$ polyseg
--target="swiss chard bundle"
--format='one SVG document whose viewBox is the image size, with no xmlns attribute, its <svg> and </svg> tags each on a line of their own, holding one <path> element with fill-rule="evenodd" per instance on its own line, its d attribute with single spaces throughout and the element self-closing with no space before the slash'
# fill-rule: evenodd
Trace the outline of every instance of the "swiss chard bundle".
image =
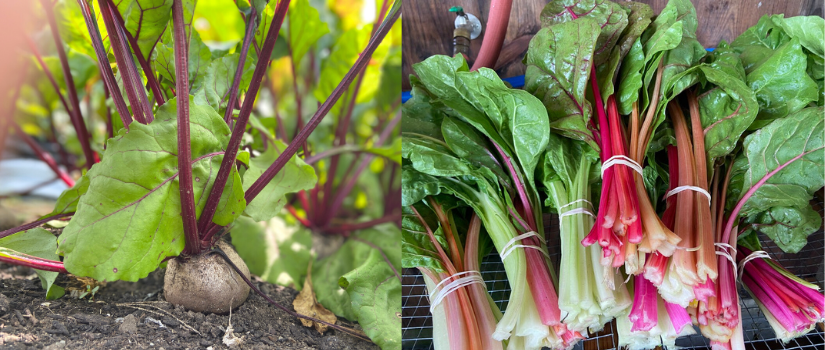
<svg viewBox="0 0 825 350">
<path fill-rule="evenodd" d="M 577 332 L 568 331 L 561 320 L 554 272 L 545 245 L 540 202 L 535 183 L 535 171 L 549 140 L 549 120 L 541 103 L 528 93 L 510 89 L 489 69 L 469 72 L 463 57 L 434 56 L 415 66 L 418 78 L 414 80 L 414 98 L 405 105 L 405 122 L 410 122 L 410 129 L 404 128 L 402 205 L 408 206 L 420 201 L 426 196 L 443 193 L 457 197 L 473 209 L 491 238 L 503 261 L 511 286 L 510 305 L 497 326 L 492 338 L 499 340 L 509 339 L 509 346 L 532 348 L 568 345 L 580 337 Z"/>
</svg>

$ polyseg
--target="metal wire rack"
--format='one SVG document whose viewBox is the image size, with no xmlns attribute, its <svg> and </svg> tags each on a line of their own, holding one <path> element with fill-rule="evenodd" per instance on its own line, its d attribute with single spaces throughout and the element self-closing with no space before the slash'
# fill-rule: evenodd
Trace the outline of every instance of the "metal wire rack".
<svg viewBox="0 0 825 350">
<path fill-rule="evenodd" d="M 429 312 L 429 304 L 426 287 L 423 278 L 417 269 L 402 269 L 402 349 L 432 349 L 432 317 Z M 795 339 L 785 344 L 776 338 L 773 331 L 756 303 L 744 289 L 740 287 L 739 292 L 746 349 L 751 350 L 770 350 L 774 349 L 799 350 L 825 349 L 825 328 L 821 322 L 815 329 L 806 335 Z M 803 250 L 795 254 L 785 253 L 767 238 L 760 234 L 763 249 L 775 260 L 801 278 L 825 288 L 825 260 L 822 253 L 825 248 L 825 233 L 821 230 L 809 236 L 808 243 Z M 488 291 L 503 313 L 506 309 L 510 290 L 505 271 L 497 253 L 494 252 L 484 258 L 481 265 L 481 271 Z M 597 350 L 618 349 L 618 336 L 615 332 L 615 323 L 608 323 L 602 332 L 590 336 L 587 340 L 578 343 L 574 349 L 581 350 Z M 697 327 L 695 335 L 678 338 L 676 342 L 677 347 L 696 349 L 710 349 L 709 341 L 701 335 Z M 557 225 L 552 225 L 547 245 L 551 258 L 557 268 L 560 258 Z M 823 207 L 822 195 L 818 193 L 813 207 L 822 215 Z M 544 222 L 557 222 L 554 216 L 546 216 Z"/>
</svg>

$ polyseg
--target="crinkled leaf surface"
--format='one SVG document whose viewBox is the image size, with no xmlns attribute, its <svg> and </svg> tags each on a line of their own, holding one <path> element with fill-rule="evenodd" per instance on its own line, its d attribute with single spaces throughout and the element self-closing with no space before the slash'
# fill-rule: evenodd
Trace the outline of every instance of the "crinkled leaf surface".
<svg viewBox="0 0 825 350">
<path fill-rule="evenodd" d="M 600 29 L 594 51 L 594 61 L 597 66 L 606 62 L 628 23 L 628 14 L 619 4 L 605 0 L 563 0 L 559 1 L 551 1 L 545 6 L 540 15 L 540 19 L 543 27 L 549 27 L 556 24 L 573 21 L 573 14 L 577 18 L 590 18 L 596 21 Z"/>
<path fill-rule="evenodd" d="M 20 253 L 55 261 L 59 261 L 59 256 L 55 252 L 57 245 L 57 239 L 52 233 L 42 228 L 35 228 L 0 239 L 0 247 L 10 249 Z M 57 272 L 44 271 L 35 269 L 35 273 L 37 274 L 41 281 L 42 288 L 47 291 L 47 299 L 59 299 L 64 293 L 64 288 L 53 284 L 59 273 Z"/>
<path fill-rule="evenodd" d="M 309 0 L 297 0 L 291 2 L 287 17 L 289 21 L 288 26 L 289 33 L 288 36 L 293 60 L 297 70 L 303 58 L 314 44 L 323 36 L 330 32 L 327 24 L 321 20 L 318 11 L 310 5 Z"/>
<path fill-rule="evenodd" d="M 431 176 L 417 171 L 413 166 L 404 164 L 402 167 L 402 180 L 401 184 L 402 190 L 402 194 L 401 205 L 405 208 L 418 202 L 427 196 L 440 193 L 440 190 L 438 180 Z"/>
<path fill-rule="evenodd" d="M 624 57 L 629 51 L 631 47 L 649 25 L 654 14 L 650 6 L 644 3 L 631 1 L 621 2 L 618 4 L 623 7 L 628 14 L 628 23 L 619 40 L 616 44 L 619 48 L 621 53 L 620 57 Z"/>
<path fill-rule="evenodd" d="M 257 221 L 267 221 L 277 215 L 286 203 L 285 195 L 313 188 L 317 182 L 317 178 L 314 169 L 298 157 L 293 156 L 287 163 L 264 188 L 252 202 L 247 204 L 245 213 Z M 279 140 L 275 140 L 266 151 L 256 157 L 251 159 L 249 169 L 243 174 L 243 190 L 246 191 L 266 170 L 278 157 L 287 146 Z"/>
<path fill-rule="evenodd" d="M 775 228 L 772 234 L 781 239 L 785 248 L 796 248 L 791 242 L 801 242 L 809 233 L 811 224 L 803 224 L 807 221 L 809 203 L 815 191 L 819 190 L 825 181 L 825 158 L 823 136 L 823 109 L 819 107 L 809 107 L 786 117 L 778 119 L 744 139 L 744 154 L 739 157 L 733 169 L 742 175 L 732 177 L 730 186 L 740 187 L 727 193 L 737 202 L 751 187 L 768 173 L 793 158 L 802 154 L 807 154 L 776 173 L 749 198 L 743 206 L 740 215 L 745 216 L 752 216 L 769 211 L 770 220 L 784 222 L 796 228 Z M 803 237 L 789 237 L 797 234 Z M 788 208 L 796 210 L 790 212 Z"/>
<path fill-rule="evenodd" d="M 300 291 L 302 286 L 300 282 L 312 257 L 310 250 L 312 246 L 312 236 L 309 230 L 296 224 L 290 224 L 278 215 L 267 222 L 259 223 L 246 216 L 240 216 L 231 229 L 232 243 L 249 268 L 250 272 L 269 282 L 290 287 Z"/>
<path fill-rule="evenodd" d="M 103 281 L 122 280 L 135 281 L 154 271 L 165 257 L 178 255 L 184 247 L 178 180 L 176 99 L 172 99 L 158 109 L 153 122 L 148 125 L 134 123 L 128 132 L 123 128 L 115 138 L 109 140 L 101 162 L 94 165 L 86 175 L 89 180 L 89 189 L 79 200 L 76 213 L 59 238 L 58 253 L 64 256 L 65 269 L 76 275 L 92 277 Z M 230 133 L 229 127 L 211 107 L 194 104 L 190 100 L 191 146 L 193 160 L 194 196 L 198 213 L 202 210 L 217 174 Z M 239 186 L 240 178 L 233 168 L 215 217 L 234 218 L 240 215 L 244 205 L 242 192 L 233 191 L 232 186 Z"/>
<path fill-rule="evenodd" d="M 525 77 L 525 90 L 539 98 L 546 108 L 551 128 L 567 137 L 584 141 L 591 145 L 594 149 L 598 148 L 588 127 L 592 112 L 590 102 L 584 99 L 593 60 L 594 48 L 600 32 L 598 23 L 594 19 L 583 18 L 575 21 L 558 24 L 541 30 L 531 39 L 525 62 L 527 66 Z"/>
<path fill-rule="evenodd" d="M 774 53 L 772 52 L 788 41 L 790 38 L 783 30 L 774 23 L 773 18 L 779 19 L 783 15 L 763 15 L 755 25 L 749 28 L 741 34 L 731 43 L 731 47 L 740 54 L 744 67 L 748 73 L 752 70 L 753 66 L 757 64 Z"/>
<path fill-rule="evenodd" d="M 402 138 L 402 157 L 410 160 L 418 171 L 434 176 L 460 176 L 465 175 L 471 172 L 471 165 L 454 154 L 444 142 L 424 137 L 406 136 Z"/>
<path fill-rule="evenodd" d="M 171 11 L 173 0 L 113 0 L 125 21 L 125 27 L 136 40 L 142 54 L 148 59 L 151 55 L 152 51 L 159 39 L 163 34 L 171 20 Z"/>
<path fill-rule="evenodd" d="M 819 96 L 816 83 L 806 74 L 807 58 L 802 49 L 797 38 L 793 38 L 779 47 L 769 56 L 761 62 L 753 66 L 747 76 L 748 85 L 754 92 L 760 105 L 760 109 L 752 129 L 764 126 L 772 120 L 786 116 L 805 107 L 808 103 L 818 100 Z"/>
<path fill-rule="evenodd" d="M 735 147 L 740 137 L 748 128 L 756 116 L 759 106 L 753 93 L 743 81 L 720 70 L 707 66 L 702 66 L 701 70 L 709 83 L 714 84 L 709 90 L 700 95 L 699 102 L 701 122 L 704 129 L 706 154 L 709 161 L 729 154 Z"/>
<path fill-rule="evenodd" d="M 384 224 L 375 228 L 357 232 L 351 236 L 360 240 L 350 238 L 338 251 L 315 264 L 313 275 L 314 288 L 319 302 L 337 315 L 359 323 L 369 338 L 383 349 L 399 349 L 401 340 L 401 280 L 397 272 L 401 267 L 401 231 L 392 224 Z M 366 241 L 381 249 L 393 267 L 391 267 L 378 250 L 361 241 Z"/>
<path fill-rule="evenodd" d="M 480 132 L 504 148 L 505 152 L 509 152 L 509 143 L 505 141 L 499 131 L 504 123 L 504 119 L 489 96 L 476 94 L 475 98 L 468 99 L 462 93 L 462 88 L 459 75 L 470 71 L 462 55 L 454 57 L 435 55 L 412 66 L 419 79 L 418 87 L 425 89 L 433 99 L 452 109 L 452 113 L 458 115 L 464 121 L 476 128 Z M 427 136 L 440 138 L 440 123 L 438 128 L 429 130 L 432 134 Z M 485 73 L 489 74 L 490 70 L 484 69 L 467 77 L 467 81 L 472 82 L 472 75 Z M 505 87 L 498 77 L 493 73 L 500 85 Z M 434 114 L 433 119 L 438 120 L 442 117 Z M 486 113 L 497 113 L 491 116 Z"/>
<path fill-rule="evenodd" d="M 410 268 L 423 267 L 438 272 L 445 272 L 436 248 L 429 237 L 426 229 L 416 215 L 408 206 L 403 206 L 401 247 L 402 253 L 402 266 L 405 268 Z M 415 206 L 422 216 L 426 215 L 429 211 L 427 207 L 420 203 Z M 436 229 L 438 224 L 437 222 L 428 222 L 429 229 Z M 447 249 L 446 245 L 441 248 Z"/>
<path fill-rule="evenodd" d="M 771 17 L 772 22 L 783 29 L 786 34 L 799 39 L 801 45 L 809 51 L 820 57 L 825 57 L 825 47 L 823 47 L 825 40 L 825 32 L 818 29 L 825 28 L 825 19 L 819 16 L 796 16 L 784 19 L 781 15 Z"/>
<path fill-rule="evenodd" d="M 813 209 L 810 205 L 799 207 L 773 207 L 751 218 L 746 219 L 740 226 L 749 226 L 754 230 L 761 232 L 765 234 L 784 251 L 790 253 L 797 253 L 807 244 L 809 235 L 817 231 L 820 227 L 822 223 L 822 218 L 817 211 Z"/>
</svg>

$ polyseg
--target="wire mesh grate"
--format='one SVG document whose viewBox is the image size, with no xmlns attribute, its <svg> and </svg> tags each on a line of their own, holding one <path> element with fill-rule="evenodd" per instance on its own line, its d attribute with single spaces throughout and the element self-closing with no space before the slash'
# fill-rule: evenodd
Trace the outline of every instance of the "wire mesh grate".
<svg viewBox="0 0 825 350">
<path fill-rule="evenodd" d="M 429 305 L 426 286 L 423 278 L 417 269 L 404 268 L 402 274 L 402 349 L 432 349 L 432 317 L 429 312 Z M 756 303 L 740 285 L 739 293 L 746 350 L 770 350 L 774 349 L 797 350 L 825 349 L 825 328 L 822 323 L 817 324 L 816 328 L 806 335 L 792 340 L 785 345 L 776 338 L 772 329 Z M 816 284 L 821 288 L 825 288 L 825 260 L 822 255 L 825 248 L 825 234 L 820 230 L 808 237 L 808 243 L 800 252 L 793 254 L 784 252 L 761 233 L 760 238 L 763 248 L 775 260 L 799 277 Z M 503 313 L 506 310 L 509 288 L 505 271 L 498 254 L 494 252 L 484 258 L 481 265 L 481 271 L 489 293 Z M 577 344 L 575 350 L 599 350 L 618 349 L 618 336 L 615 332 L 615 324 L 611 322 L 605 326 L 604 330 Z M 710 349 L 709 340 L 702 336 L 697 326 L 696 334 L 677 339 L 676 347 L 696 349 Z M 559 265 L 559 247 L 557 225 L 552 225 L 549 234 L 548 249 L 555 266 Z M 818 193 L 818 198 L 812 205 L 822 216 L 823 212 L 822 196 Z M 554 217 L 546 216 L 544 222 L 557 222 Z"/>
</svg>

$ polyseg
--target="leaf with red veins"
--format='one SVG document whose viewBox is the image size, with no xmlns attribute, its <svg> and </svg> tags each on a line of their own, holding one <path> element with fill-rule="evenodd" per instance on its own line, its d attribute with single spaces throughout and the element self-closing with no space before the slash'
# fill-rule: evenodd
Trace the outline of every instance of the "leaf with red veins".
<svg viewBox="0 0 825 350">
<path fill-rule="evenodd" d="M 594 50 L 595 62 L 597 66 L 609 60 L 612 51 L 628 23 L 628 13 L 616 3 L 604 0 L 566 0 L 562 1 L 553 1 L 546 5 L 540 15 L 542 27 L 548 27 L 560 23 L 570 22 L 577 18 L 590 18 L 596 21 L 601 30 Z"/>
<path fill-rule="evenodd" d="M 585 141 L 595 149 L 599 149 L 588 126 L 593 113 L 591 103 L 585 98 L 593 60 L 594 48 L 599 36 L 600 28 L 596 20 L 589 18 L 583 18 L 579 20 L 557 24 L 540 30 L 530 42 L 525 62 L 527 68 L 525 76 L 525 90 L 539 98 L 547 109 L 552 128 L 565 136 L 573 139 Z"/>
<path fill-rule="evenodd" d="M 171 18 L 171 9 L 173 0 L 113 0 L 113 1 L 124 20 L 126 30 L 134 37 L 137 42 L 141 52 L 147 60 L 149 59 L 153 50 L 166 29 Z"/>
<path fill-rule="evenodd" d="M 81 196 L 74 216 L 59 238 L 58 253 L 64 256 L 65 267 L 70 273 L 103 281 L 122 280 L 134 281 L 146 276 L 160 265 L 164 258 L 180 254 L 184 247 L 184 240 L 178 180 L 176 99 L 172 99 L 158 109 L 155 120 L 147 125 L 134 123 L 128 133 L 123 128 L 117 136 L 109 140 L 102 162 L 95 164 L 86 175 L 89 181 L 88 190 Z M 211 190 L 229 140 L 230 130 L 220 115 L 208 106 L 196 105 L 190 101 L 190 116 L 193 186 L 196 209 L 199 213 L 206 204 L 204 193 Z M 232 179 L 225 188 L 218 212 L 215 217 L 239 216 L 244 209 L 243 192 L 233 189 L 240 186 L 240 175 L 233 169 Z"/>
</svg>

